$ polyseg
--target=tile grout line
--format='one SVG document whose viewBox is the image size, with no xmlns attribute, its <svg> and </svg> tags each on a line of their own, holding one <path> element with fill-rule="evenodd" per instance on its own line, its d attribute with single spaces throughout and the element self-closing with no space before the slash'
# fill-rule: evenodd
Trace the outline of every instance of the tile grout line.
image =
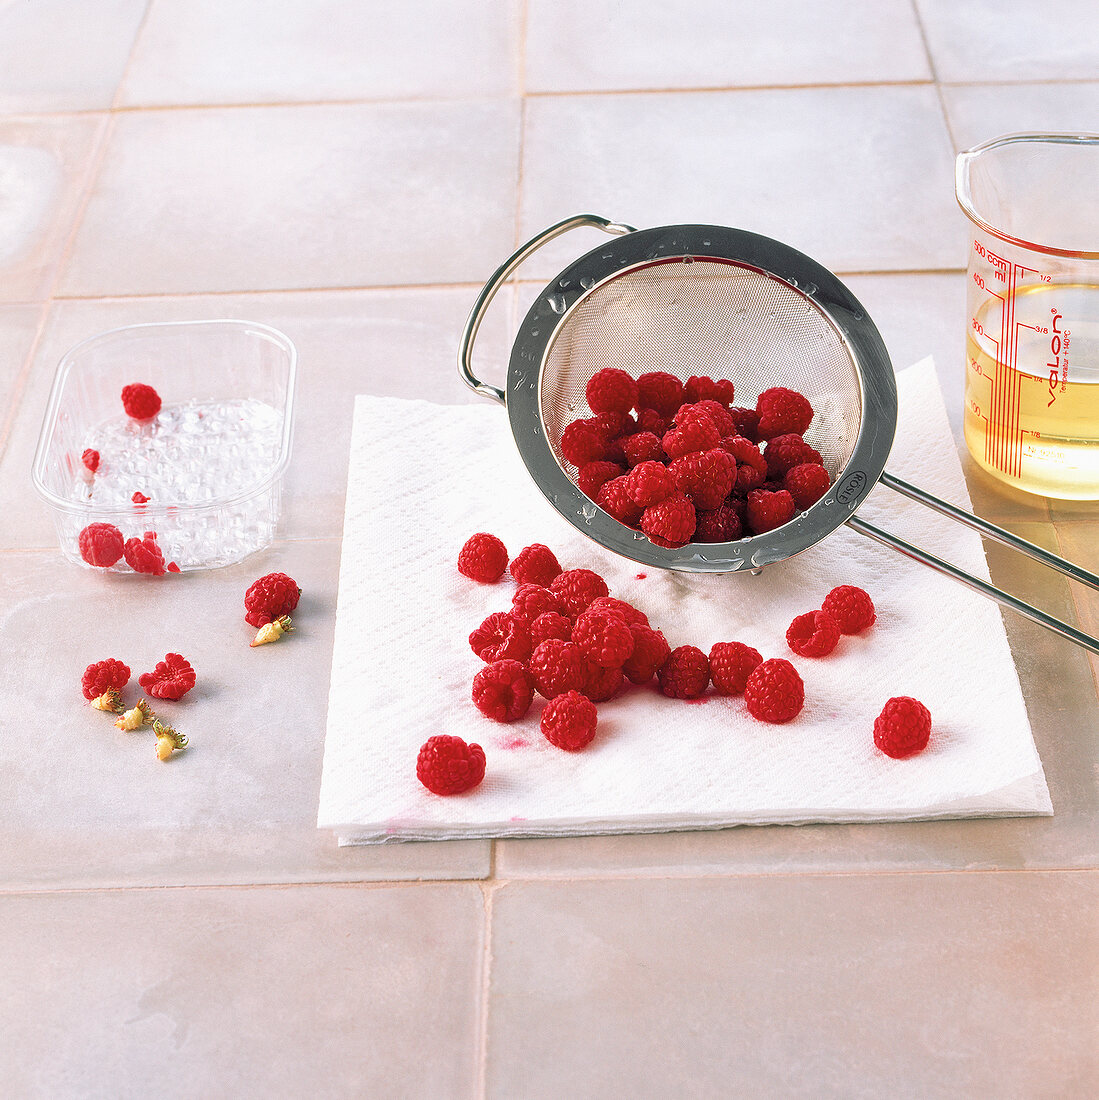
<svg viewBox="0 0 1099 1100">
<path fill-rule="evenodd" d="M 950 120 L 943 93 L 942 84 L 939 77 L 923 20 L 920 13 L 918 0 L 910 0 L 913 15 L 930 72 L 937 101 L 951 147 L 955 155 L 959 152 L 958 145 Z"/>
<path fill-rule="evenodd" d="M 490 877 L 477 883 L 481 888 L 484 918 L 481 960 L 481 979 L 478 1021 L 476 1072 L 474 1095 L 483 1100 L 487 1095 L 488 1050 L 493 951 L 493 916 L 495 896 L 501 884 L 495 880 L 495 863 L 496 843 L 494 839 L 490 849 Z"/>
</svg>

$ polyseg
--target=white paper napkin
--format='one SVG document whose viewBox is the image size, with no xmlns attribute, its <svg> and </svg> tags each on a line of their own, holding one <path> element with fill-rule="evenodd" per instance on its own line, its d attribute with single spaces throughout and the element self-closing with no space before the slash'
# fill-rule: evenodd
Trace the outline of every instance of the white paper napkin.
<svg viewBox="0 0 1099 1100">
<path fill-rule="evenodd" d="M 783 822 L 855 821 L 1053 813 L 999 611 L 993 603 L 843 526 L 800 556 L 751 574 L 697 576 L 652 569 L 610 554 L 574 530 L 542 497 L 519 459 L 504 410 L 494 405 L 454 406 L 361 396 L 356 401 L 318 826 L 336 830 L 341 842 L 655 831 Z M 597 736 L 586 750 L 574 754 L 555 749 L 539 734 L 540 699 L 522 721 L 504 726 L 484 718 L 470 702 L 471 681 L 481 664 L 468 647 L 468 634 L 492 611 L 509 609 L 514 584 L 479 585 L 456 573 L 457 552 L 469 535 L 482 529 L 499 535 L 513 554 L 534 541 L 549 544 L 565 568 L 591 567 L 607 578 L 612 594 L 638 605 L 673 646 L 735 639 L 794 662 L 805 682 L 806 708 L 791 724 L 769 726 L 748 716 L 741 699 L 711 696 L 694 703 L 666 699 L 654 689 L 635 688 L 600 706 Z M 900 418 L 889 471 L 964 507 L 969 503 L 932 363 L 929 359 L 899 374 Z M 794 657 L 784 641 L 792 617 L 817 607 L 830 589 L 843 582 L 863 586 L 876 602 L 878 621 L 864 636 L 844 637 L 831 657 L 816 660 Z M 979 536 L 879 486 L 859 514 L 987 578 Z M 416 752 L 429 735 L 448 732 L 483 745 L 488 761 L 482 785 L 460 796 L 437 797 L 415 779 Z M 890 760 L 872 745 L 872 724 L 887 698 L 912 694 L 930 707 L 934 730 L 928 750 L 905 761 Z"/>
</svg>

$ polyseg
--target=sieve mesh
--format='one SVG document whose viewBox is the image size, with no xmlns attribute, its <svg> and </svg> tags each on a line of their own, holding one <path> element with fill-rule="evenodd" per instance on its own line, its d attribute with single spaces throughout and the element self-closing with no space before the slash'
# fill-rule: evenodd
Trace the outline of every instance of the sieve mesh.
<svg viewBox="0 0 1099 1100">
<path fill-rule="evenodd" d="M 816 411 L 805 439 L 819 451 L 833 479 L 843 470 L 852 454 L 862 418 L 862 389 L 857 365 L 849 347 L 826 313 L 806 294 L 754 267 L 724 260 L 682 256 L 629 269 L 601 283 L 578 302 L 557 328 L 540 373 L 539 405 L 546 438 L 558 465 L 574 483 L 578 471 L 566 461 L 560 447 L 561 434 L 572 420 L 592 415 L 584 394 L 588 380 L 603 367 L 618 367 L 633 376 L 661 370 L 685 380 L 694 374 L 732 380 L 738 406 L 753 407 L 762 390 L 781 385 L 804 393 Z"/>
</svg>

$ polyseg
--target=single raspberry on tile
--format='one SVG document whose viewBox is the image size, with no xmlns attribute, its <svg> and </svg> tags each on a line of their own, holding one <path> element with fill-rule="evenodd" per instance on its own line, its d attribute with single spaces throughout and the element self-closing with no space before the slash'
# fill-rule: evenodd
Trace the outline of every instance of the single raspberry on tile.
<svg viewBox="0 0 1099 1100">
<path fill-rule="evenodd" d="M 801 510 L 808 509 L 824 496 L 831 484 L 831 478 L 826 468 L 822 465 L 810 463 L 793 466 L 783 477 L 783 486 L 791 495 L 797 508 Z"/>
<path fill-rule="evenodd" d="M 526 623 L 514 615 L 504 612 L 496 612 L 489 615 L 469 636 L 469 644 L 474 653 L 487 663 L 507 659 L 525 661 L 532 651 L 532 640 Z"/>
<path fill-rule="evenodd" d="M 695 403 L 705 400 L 712 400 L 726 406 L 731 405 L 734 399 L 735 390 L 734 383 L 727 379 L 714 379 L 708 376 L 693 376 L 688 378 L 685 384 L 685 394 L 686 400 Z"/>
<path fill-rule="evenodd" d="M 613 614 L 628 624 L 639 623 L 648 626 L 649 622 L 645 613 L 627 602 L 610 596 L 596 598 L 588 606 L 587 611 L 598 611 Z"/>
<path fill-rule="evenodd" d="M 683 383 L 679 378 L 666 372 L 657 371 L 643 374 L 638 378 L 638 409 L 652 409 L 664 417 L 672 417 L 683 402 L 685 392 Z"/>
<path fill-rule="evenodd" d="M 609 595 L 609 589 L 604 579 L 592 570 L 580 568 L 562 572 L 550 585 L 550 591 L 554 593 L 560 601 L 565 612 L 575 620 L 588 606 L 595 599 Z"/>
<path fill-rule="evenodd" d="M 641 529 L 654 544 L 671 548 L 681 546 L 691 541 L 696 525 L 696 513 L 695 508 L 683 493 L 677 492 L 666 499 L 645 509 L 641 517 Z"/>
<path fill-rule="evenodd" d="M 677 413 L 677 425 L 680 415 L 689 408 L 695 414 L 703 414 L 707 416 L 718 430 L 722 437 L 737 434 L 736 422 L 726 407 L 718 401 L 710 399 L 704 399 L 695 402 L 693 405 L 685 406 Z"/>
<path fill-rule="evenodd" d="M 152 386 L 142 383 L 134 383 L 123 387 L 121 394 L 121 400 L 126 414 L 136 420 L 142 421 L 154 418 L 161 409 L 161 399 L 157 392 Z"/>
<path fill-rule="evenodd" d="M 604 668 L 620 668 L 633 652 L 634 644 L 633 637 L 628 624 L 610 611 L 591 611 L 590 606 L 576 620 L 572 632 L 571 639 L 592 662 Z"/>
<path fill-rule="evenodd" d="M 798 434 L 789 433 L 771 438 L 766 444 L 763 452 L 767 467 L 767 475 L 770 480 L 781 480 L 789 470 L 798 465 L 807 463 L 822 464 L 822 456 Z"/>
<path fill-rule="evenodd" d="M 762 662 L 749 674 L 744 690 L 745 703 L 750 714 L 759 720 L 774 723 L 785 723 L 796 717 L 804 707 L 804 686 L 801 677 L 790 662 L 781 658 L 773 658 Z"/>
<path fill-rule="evenodd" d="M 78 544 L 81 556 L 86 563 L 97 567 L 106 568 L 114 565 L 123 557 L 125 541 L 120 530 L 112 524 L 104 522 L 95 522 L 83 528 L 78 537 Z"/>
<path fill-rule="evenodd" d="M 691 699 L 700 697 L 705 691 L 710 679 L 709 663 L 706 654 L 696 647 L 689 645 L 684 645 L 673 649 L 658 670 L 657 675 L 661 690 L 665 696 L 672 698 Z"/>
<path fill-rule="evenodd" d="M 84 671 L 81 683 L 84 699 L 93 700 L 103 695 L 110 690 L 121 691 L 128 683 L 131 673 L 129 667 L 119 660 L 111 658 L 91 663 Z"/>
<path fill-rule="evenodd" d="M 526 547 L 510 562 L 510 573 L 518 585 L 532 584 L 547 586 L 562 572 L 561 567 L 554 553 L 545 545 L 536 543 Z"/>
<path fill-rule="evenodd" d="M 597 710 L 595 704 L 578 690 L 571 690 L 557 696 L 548 703 L 543 710 L 540 722 L 541 732 L 551 744 L 567 751 L 577 751 L 588 745 L 594 738 L 597 724 Z"/>
<path fill-rule="evenodd" d="M 736 476 L 733 492 L 745 497 L 749 492 L 762 486 L 767 476 L 767 467 L 766 460 L 756 444 L 741 435 L 723 438 L 721 446 L 731 454 L 737 463 Z"/>
<path fill-rule="evenodd" d="M 541 642 L 551 638 L 567 641 L 571 639 L 572 623 L 568 616 L 552 611 L 548 611 L 537 616 L 530 624 L 530 642 L 532 650 L 538 646 Z"/>
<path fill-rule="evenodd" d="M 842 585 L 830 591 L 823 602 L 822 609 L 830 614 L 837 622 L 842 633 L 847 634 L 856 634 L 870 627 L 876 621 L 876 612 L 872 599 L 866 591 L 856 586 Z"/>
<path fill-rule="evenodd" d="M 753 534 L 761 534 L 779 527 L 792 520 L 796 510 L 791 494 L 784 490 L 772 491 L 760 489 L 749 493 L 747 499 L 747 525 Z"/>
<path fill-rule="evenodd" d="M 82 463 L 89 472 L 94 473 L 98 470 L 100 462 L 100 455 L 98 450 L 88 448 L 83 451 L 81 458 Z"/>
<path fill-rule="evenodd" d="M 729 413 L 734 422 L 736 429 L 736 434 L 753 442 L 759 442 L 758 428 L 760 416 L 755 409 L 734 406 L 729 409 Z"/>
<path fill-rule="evenodd" d="M 561 450 L 566 460 L 579 468 L 591 462 L 605 460 L 607 456 L 607 441 L 604 431 L 597 425 L 586 419 L 578 419 L 567 425 L 562 433 L 560 443 Z"/>
<path fill-rule="evenodd" d="M 140 674 L 138 682 L 147 695 L 157 698 L 175 701 L 179 699 L 194 687 L 197 679 L 196 674 L 188 660 L 179 653 L 167 653 L 163 661 L 158 662 L 151 673 Z"/>
<path fill-rule="evenodd" d="M 288 575 L 281 572 L 273 572 L 260 577 L 247 590 L 244 598 L 245 620 L 251 626 L 259 628 L 294 611 L 298 605 L 302 588 Z"/>
<path fill-rule="evenodd" d="M 473 680 L 471 698 L 478 710 L 485 716 L 495 721 L 504 723 L 516 721 L 525 716 L 533 701 L 534 685 L 531 675 L 520 661 L 508 658 L 492 661 L 477 672 Z"/>
<path fill-rule="evenodd" d="M 608 481 L 626 473 L 625 468 L 617 463 L 604 460 L 589 462 L 580 468 L 577 479 L 577 485 L 583 493 L 594 500 L 600 488 Z"/>
<path fill-rule="evenodd" d="M 643 624 L 629 624 L 634 641 L 634 650 L 623 666 L 623 673 L 630 682 L 637 685 L 648 683 L 667 659 L 670 653 L 670 648 L 662 632 Z"/>
<path fill-rule="evenodd" d="M 693 452 L 673 461 L 669 467 L 677 489 L 685 494 L 697 510 L 712 510 L 718 508 L 731 492 L 737 478 L 737 465 L 734 456 L 724 449 L 718 447 L 704 452 Z"/>
<path fill-rule="evenodd" d="M 524 622 L 531 623 L 534 619 L 547 612 L 565 613 L 565 607 L 559 597 L 549 589 L 535 583 L 523 583 L 518 586 L 512 598 L 512 616 Z"/>
<path fill-rule="evenodd" d="M 673 427 L 665 434 L 662 440 L 663 449 L 668 458 L 673 460 L 695 451 L 708 451 L 718 446 L 721 441 L 721 435 L 711 419 L 704 413 L 687 419 L 680 426 Z"/>
<path fill-rule="evenodd" d="M 663 450 L 660 438 L 652 432 L 645 431 L 624 437 L 620 441 L 629 468 L 634 468 L 642 463 L 650 461 L 661 461 L 663 456 Z"/>
<path fill-rule="evenodd" d="M 628 526 L 635 526 L 640 519 L 642 510 L 631 497 L 628 490 L 628 475 L 623 475 L 606 482 L 596 494 L 595 501 L 602 509 L 619 522 Z"/>
<path fill-rule="evenodd" d="M 902 759 L 920 752 L 927 746 L 930 737 L 932 720 L 928 708 L 921 702 L 912 697 L 902 696 L 889 699 L 874 722 L 873 735 L 875 745 L 885 754 L 896 759 Z"/>
<path fill-rule="evenodd" d="M 762 662 L 762 657 L 758 650 L 741 642 L 719 642 L 712 646 L 709 654 L 710 676 L 715 689 L 719 693 L 725 695 L 738 695 L 743 693 L 750 673 Z"/>
<path fill-rule="evenodd" d="M 619 368 L 603 368 L 593 375 L 586 385 L 585 393 L 589 407 L 596 413 L 605 412 L 629 413 L 637 404 L 638 392 L 638 383 L 628 374 Z"/>
<path fill-rule="evenodd" d="M 676 491 L 674 478 L 668 468 L 661 461 L 646 461 L 633 468 L 627 476 L 626 489 L 631 498 L 639 507 L 644 508 L 657 504 L 666 499 Z"/>
<path fill-rule="evenodd" d="M 461 738 L 451 735 L 437 735 L 428 739 L 419 750 L 416 766 L 416 777 L 428 790 L 437 795 L 447 796 L 465 792 L 477 786 L 483 779 L 486 767 L 485 755 L 481 746 L 475 743 L 468 744 Z"/>
<path fill-rule="evenodd" d="M 692 540 L 697 543 L 717 543 L 734 541 L 741 538 L 743 531 L 741 520 L 736 510 L 724 503 L 717 509 L 698 512 L 697 517 L 696 530 Z"/>
<path fill-rule="evenodd" d="M 486 532 L 480 532 L 471 536 L 463 545 L 458 555 L 457 566 L 459 573 L 479 583 L 495 583 L 502 577 L 508 566 L 508 552 L 503 542 L 496 536 Z"/>
<path fill-rule="evenodd" d="M 624 678 L 621 668 L 604 668 L 589 660 L 587 681 L 581 692 L 594 703 L 599 703 L 607 701 L 615 696 L 623 686 Z"/>
<path fill-rule="evenodd" d="M 133 537 L 125 541 L 123 555 L 126 562 L 135 572 L 156 576 L 163 576 L 167 571 L 163 554 L 157 542 L 156 532 L 146 531 L 142 538 Z"/>
<path fill-rule="evenodd" d="M 795 617 L 786 631 L 786 639 L 790 649 L 796 654 L 803 657 L 817 658 L 829 655 L 835 649 L 840 637 L 840 628 L 836 619 L 826 611 L 813 611 Z"/>
<path fill-rule="evenodd" d="M 582 651 L 571 642 L 549 639 L 539 644 L 530 657 L 528 667 L 536 688 L 543 697 L 550 699 L 570 690 L 582 690 L 587 680 L 588 662 Z"/>
<path fill-rule="evenodd" d="M 756 404 L 756 410 L 760 416 L 758 431 L 760 439 L 770 439 L 776 436 L 791 433 L 803 435 L 811 423 L 814 413 L 812 406 L 806 397 L 797 391 L 784 387 L 773 387 L 760 394 Z"/>
</svg>

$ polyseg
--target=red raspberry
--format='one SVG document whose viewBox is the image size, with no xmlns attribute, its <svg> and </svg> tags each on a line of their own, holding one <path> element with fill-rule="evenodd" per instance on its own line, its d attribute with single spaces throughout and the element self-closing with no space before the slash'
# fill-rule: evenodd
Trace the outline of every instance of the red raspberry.
<svg viewBox="0 0 1099 1100">
<path fill-rule="evenodd" d="M 604 460 L 607 456 L 607 441 L 604 431 L 596 424 L 584 419 L 578 419 L 567 425 L 562 433 L 560 444 L 562 452 L 567 461 L 580 468 L 591 462 Z"/>
<path fill-rule="evenodd" d="M 597 711 L 594 703 L 578 691 L 574 690 L 562 694 L 550 701 L 543 710 L 540 724 L 542 732 L 549 742 L 559 748 L 569 751 L 577 751 L 589 744 L 594 738 L 597 722 Z"/>
<path fill-rule="evenodd" d="M 758 437 L 759 414 L 753 409 L 733 406 L 728 411 L 735 424 L 737 434 L 753 442 L 758 442 Z"/>
<path fill-rule="evenodd" d="M 774 387 L 763 392 L 757 400 L 756 410 L 760 415 L 758 430 L 759 437 L 764 440 L 788 433 L 803 435 L 811 423 L 814 413 L 810 403 L 801 393 L 784 387 Z"/>
<path fill-rule="evenodd" d="M 834 651 L 840 636 L 839 624 L 833 616 L 824 611 L 814 611 L 795 617 L 786 632 L 786 639 L 791 651 L 800 656 L 813 658 L 826 656 Z"/>
<path fill-rule="evenodd" d="M 132 495 L 131 500 L 133 504 L 143 504 L 148 503 L 151 498 L 147 496 L 139 491 L 135 491 Z"/>
<path fill-rule="evenodd" d="M 790 662 L 779 657 L 761 662 L 750 674 L 745 685 L 744 696 L 748 711 L 754 717 L 760 720 L 773 723 L 783 723 L 791 720 L 799 714 L 804 704 L 804 687 L 802 679 Z"/>
<path fill-rule="evenodd" d="M 518 585 L 531 584 L 548 586 L 553 579 L 560 574 L 561 568 L 554 553 L 545 545 L 536 543 L 526 547 L 510 563 L 510 572 Z"/>
<path fill-rule="evenodd" d="M 692 376 L 685 382 L 685 396 L 688 401 L 695 403 L 705 400 L 712 400 L 727 406 L 732 404 L 735 392 L 734 383 L 727 379 L 716 380 L 708 376 Z"/>
<path fill-rule="evenodd" d="M 641 516 L 641 509 L 628 493 L 628 475 L 623 475 L 605 483 L 596 495 L 595 501 L 601 508 L 619 522 L 629 526 L 635 526 Z"/>
<path fill-rule="evenodd" d="M 677 424 L 685 409 L 689 409 L 693 412 L 705 414 L 718 430 L 722 437 L 733 435 L 737 433 L 736 422 L 727 408 L 716 400 L 705 399 L 696 401 L 693 405 L 686 406 L 677 413 Z"/>
<path fill-rule="evenodd" d="M 654 409 L 648 408 L 643 408 L 638 410 L 637 419 L 637 424 L 639 431 L 652 433 L 661 439 L 671 425 L 668 418 L 664 417 Z"/>
<path fill-rule="evenodd" d="M 633 468 L 627 476 L 626 489 L 631 498 L 639 507 L 643 508 L 660 503 L 675 492 L 675 480 L 668 468 L 658 461 L 646 461 Z"/>
<path fill-rule="evenodd" d="M 675 547 L 684 545 L 690 541 L 696 527 L 696 515 L 695 508 L 684 494 L 677 492 L 658 504 L 646 508 L 641 517 L 641 529 L 656 546 Z"/>
<path fill-rule="evenodd" d="M 520 661 L 512 659 L 500 659 L 484 666 L 473 679 L 472 700 L 480 712 L 486 717 L 499 722 L 512 722 L 524 717 L 533 702 L 534 688 L 532 677 Z"/>
<path fill-rule="evenodd" d="M 538 692 L 549 700 L 570 690 L 581 690 L 587 681 L 588 663 L 582 651 L 571 642 L 549 639 L 539 644 L 531 656 L 528 667 Z"/>
<path fill-rule="evenodd" d="M 557 612 L 549 611 L 537 616 L 530 624 L 530 643 L 532 649 L 537 647 L 541 642 L 551 638 L 567 641 L 571 638 L 572 623 L 569 618 Z"/>
<path fill-rule="evenodd" d="M 588 404 L 594 413 L 609 411 L 627 413 L 637 404 L 638 386 L 634 379 L 623 370 L 615 368 L 602 368 L 587 383 L 585 392 Z"/>
<path fill-rule="evenodd" d="M 699 414 L 685 420 L 682 425 L 673 428 L 663 436 L 662 445 L 666 455 L 673 460 L 695 451 L 708 451 L 718 446 L 721 441 L 720 433 L 709 417 L 704 414 Z"/>
<path fill-rule="evenodd" d="M 97 471 L 100 463 L 100 455 L 97 450 L 89 448 L 83 451 L 81 458 L 83 464 L 89 472 L 94 473 Z"/>
<path fill-rule="evenodd" d="M 701 543 L 718 543 L 738 540 L 742 535 L 742 525 L 737 511 L 725 504 L 714 510 L 698 512 L 697 523 L 693 541 Z"/>
<path fill-rule="evenodd" d="M 666 372 L 659 371 L 643 374 L 638 379 L 638 407 L 642 409 L 652 409 L 664 417 L 672 417 L 684 401 L 684 385 L 677 377 Z"/>
<path fill-rule="evenodd" d="M 781 480 L 789 470 L 798 465 L 807 463 L 822 464 L 822 456 L 797 434 L 790 433 L 770 438 L 763 451 L 766 462 L 768 479 Z"/>
<path fill-rule="evenodd" d="M 733 491 L 742 496 L 763 485 L 767 474 L 766 460 L 756 444 L 741 436 L 723 438 L 722 447 L 733 456 L 737 464 L 736 478 Z"/>
<path fill-rule="evenodd" d="M 874 723 L 874 743 L 885 754 L 897 760 L 919 753 L 928 745 L 931 729 L 931 715 L 925 705 L 914 698 L 902 696 L 889 699 Z"/>
<path fill-rule="evenodd" d="M 856 634 L 866 629 L 874 623 L 876 618 L 875 608 L 870 596 L 862 589 L 854 586 L 842 585 L 833 589 L 823 601 L 822 609 L 834 618 L 843 634 Z"/>
<path fill-rule="evenodd" d="M 83 560 L 93 566 L 105 568 L 115 565 L 122 557 L 124 552 L 124 540 L 120 530 L 112 524 L 103 522 L 88 524 L 78 535 L 78 544 Z"/>
<path fill-rule="evenodd" d="M 665 696 L 673 698 L 692 699 L 701 696 L 705 691 L 710 679 L 708 657 L 695 646 L 685 645 L 672 650 L 665 661 L 660 667 L 657 674 L 661 690 Z"/>
<path fill-rule="evenodd" d="M 531 637 L 525 623 L 513 615 L 503 612 L 497 612 L 489 615 L 469 636 L 469 644 L 474 653 L 487 663 L 507 659 L 525 661 L 530 654 L 532 646 Z"/>
<path fill-rule="evenodd" d="M 589 418 L 589 422 L 602 433 L 604 439 L 609 442 L 631 432 L 637 424 L 628 413 L 616 411 L 603 411 Z"/>
<path fill-rule="evenodd" d="M 595 599 L 609 595 L 609 590 L 604 579 L 593 571 L 583 568 L 564 571 L 550 584 L 550 591 L 555 594 L 563 606 L 563 610 L 575 620 L 589 605 Z"/>
<path fill-rule="evenodd" d="M 272 621 L 290 613 L 297 607 L 301 592 L 300 588 L 294 580 L 285 573 L 276 572 L 262 576 L 251 585 L 245 594 L 244 601 L 246 612 L 245 621 L 256 628 L 261 627 Z"/>
<path fill-rule="evenodd" d="M 95 662 L 86 667 L 82 677 L 82 691 L 85 699 L 93 700 L 111 690 L 121 691 L 128 683 L 131 673 L 129 667 L 119 660 L 111 658 Z"/>
<path fill-rule="evenodd" d="M 478 744 L 468 744 L 460 738 L 452 735 L 437 735 L 428 739 L 419 750 L 416 766 L 417 779 L 431 792 L 440 795 L 450 795 L 467 791 L 478 785 L 484 777 L 486 763 L 484 751 Z"/>
<path fill-rule="evenodd" d="M 716 691 L 724 695 L 738 695 L 743 693 L 749 675 L 762 661 L 762 657 L 758 650 L 739 642 L 714 643 L 709 654 L 710 676 Z"/>
<path fill-rule="evenodd" d="M 126 414 L 132 418 L 140 421 L 152 419 L 161 410 L 161 399 L 154 388 L 146 384 L 136 383 L 125 386 L 121 392 L 121 400 Z"/>
<path fill-rule="evenodd" d="M 646 625 L 630 624 L 630 628 L 634 641 L 634 651 L 623 666 L 623 673 L 633 683 L 639 685 L 649 682 L 670 655 L 670 648 L 662 633 Z"/>
<path fill-rule="evenodd" d="M 164 555 L 156 541 L 156 533 L 148 530 L 141 539 L 134 537 L 127 540 L 124 545 L 124 557 L 126 562 L 135 572 L 158 576 L 166 574 Z"/>
<path fill-rule="evenodd" d="M 601 667 L 610 668 L 620 668 L 632 653 L 634 646 L 633 638 L 628 624 L 609 611 L 593 611 L 589 608 L 578 617 L 573 627 L 572 640 L 590 660 Z"/>
<path fill-rule="evenodd" d="M 512 614 L 516 619 L 529 623 L 544 613 L 551 612 L 563 613 L 566 609 L 558 596 L 548 589 L 536 584 L 526 583 L 519 585 L 512 598 Z"/>
<path fill-rule="evenodd" d="M 645 613 L 626 602 L 609 596 L 594 599 L 585 611 L 589 612 L 596 611 L 607 612 L 616 616 L 626 623 L 648 625 L 648 619 Z"/>
<path fill-rule="evenodd" d="M 616 695 L 621 688 L 624 680 L 621 668 L 602 668 L 589 660 L 588 665 L 588 676 L 582 693 L 594 703 L 598 703 L 607 701 Z"/>
<path fill-rule="evenodd" d="M 590 498 L 594 499 L 602 485 L 626 472 L 624 468 L 617 463 L 604 460 L 590 462 L 581 467 L 577 479 L 577 484 L 581 491 Z"/>
<path fill-rule="evenodd" d="M 644 431 L 625 437 L 620 441 L 628 465 L 631 469 L 642 463 L 650 461 L 660 461 L 664 455 L 660 438 L 652 432 Z"/>
<path fill-rule="evenodd" d="M 138 677 L 138 682 L 148 696 L 174 701 L 179 699 L 196 685 L 196 675 L 188 660 L 178 653 L 167 653 L 163 661 L 157 663 L 153 672 L 142 674 Z"/>
<path fill-rule="evenodd" d="M 459 573 L 475 581 L 482 583 L 495 583 L 502 577 L 508 566 L 508 553 L 502 541 L 492 534 L 481 532 L 473 535 L 467 540 L 459 552 L 457 566 Z"/>
<path fill-rule="evenodd" d="M 808 463 L 795 466 L 787 472 L 783 480 L 783 486 L 791 495 L 797 508 L 801 510 L 808 509 L 824 496 L 831 484 L 830 475 L 823 465 Z"/>
<path fill-rule="evenodd" d="M 673 461 L 669 467 L 678 490 L 685 494 L 698 510 L 712 510 L 719 507 L 732 490 L 737 474 L 736 459 L 727 451 L 719 447 L 705 452 L 693 452 Z"/>
<path fill-rule="evenodd" d="M 747 504 L 747 525 L 754 534 L 761 534 L 781 526 L 793 518 L 795 511 L 793 499 L 790 493 L 784 490 L 774 491 L 756 490 L 748 493 Z"/>
</svg>

